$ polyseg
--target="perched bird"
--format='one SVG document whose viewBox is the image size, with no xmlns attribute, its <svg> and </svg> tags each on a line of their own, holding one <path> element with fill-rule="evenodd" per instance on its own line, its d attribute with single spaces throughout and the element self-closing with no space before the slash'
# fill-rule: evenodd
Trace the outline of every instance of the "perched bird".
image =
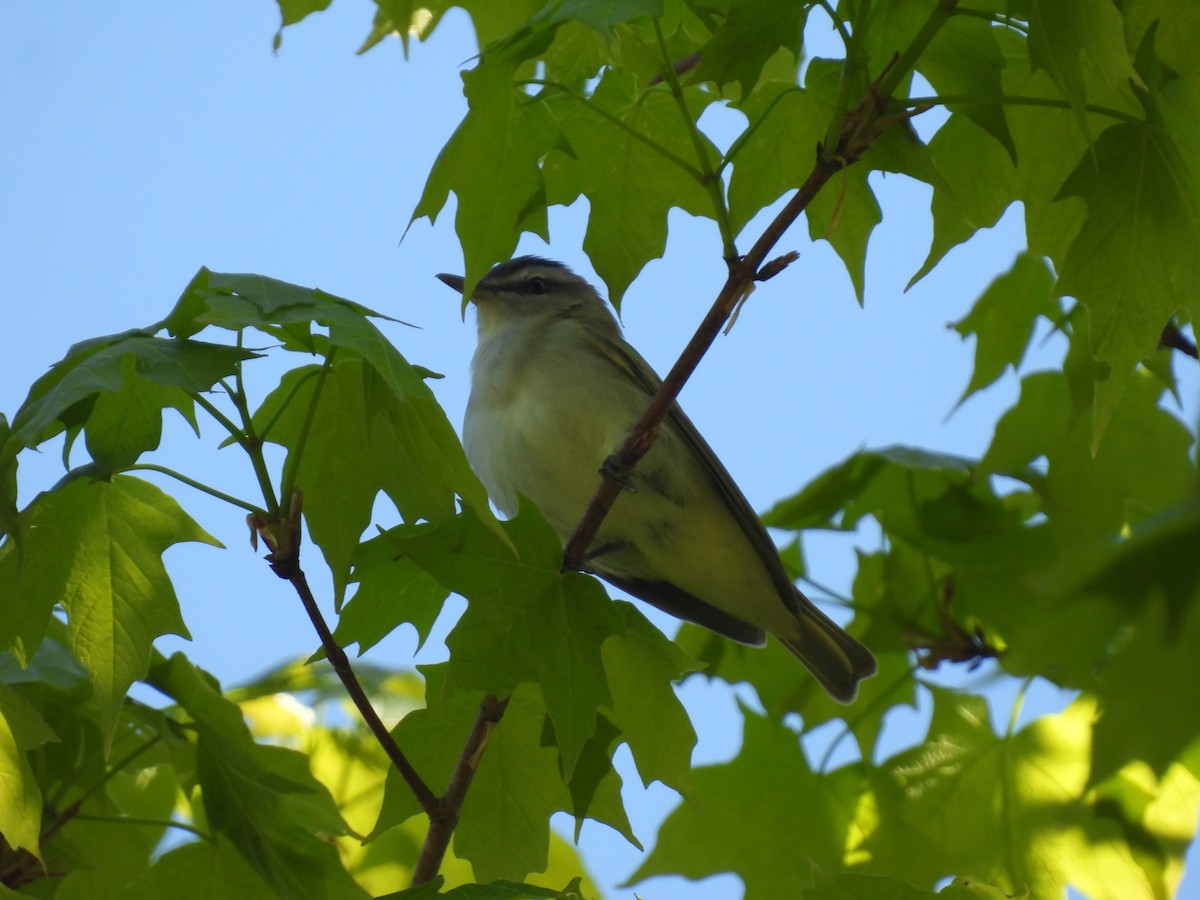
<svg viewBox="0 0 1200 900">
<path fill-rule="evenodd" d="M 647 362 L 624 340 L 614 316 L 592 286 L 561 263 L 525 255 L 495 266 L 476 286 L 471 298 L 477 310 L 478 344 L 472 361 L 471 391 L 464 423 L 464 445 L 470 462 L 499 509 L 509 516 L 517 512 L 519 493 L 531 499 L 566 543 L 599 484 L 598 472 L 645 409 L 661 382 Z M 619 588 L 675 616 L 745 644 L 762 646 L 769 632 L 800 659 L 833 698 L 846 704 L 855 698 L 858 682 L 876 671 L 876 661 L 868 649 L 837 626 L 794 586 L 757 515 L 694 425 L 676 404 L 663 423 L 657 440 L 636 468 L 602 525 L 586 557 L 586 568 Z M 462 293 L 464 278 L 440 273 L 439 280 Z"/>
</svg>

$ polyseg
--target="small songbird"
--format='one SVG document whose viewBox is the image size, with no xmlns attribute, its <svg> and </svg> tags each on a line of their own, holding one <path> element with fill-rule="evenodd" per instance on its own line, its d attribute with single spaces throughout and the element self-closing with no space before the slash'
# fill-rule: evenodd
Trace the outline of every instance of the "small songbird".
<svg viewBox="0 0 1200 900">
<path fill-rule="evenodd" d="M 476 286 L 471 299 L 477 309 L 478 343 L 472 363 L 471 391 L 464 423 L 464 444 L 468 458 L 499 510 L 515 515 L 520 494 L 532 501 L 566 543 L 599 484 L 599 471 L 645 409 L 661 382 L 647 362 L 624 340 L 614 316 L 592 286 L 561 263 L 525 255 L 495 266 Z M 852 702 L 859 681 L 877 671 L 871 652 L 832 621 L 793 585 L 765 528 L 720 461 L 677 404 L 663 422 L 657 441 L 638 465 L 600 528 L 586 558 L 587 570 L 664 611 L 745 644 L 761 646 L 770 632 L 799 659 L 836 701 Z M 440 273 L 439 280 L 462 293 L 464 278 Z"/>
</svg>

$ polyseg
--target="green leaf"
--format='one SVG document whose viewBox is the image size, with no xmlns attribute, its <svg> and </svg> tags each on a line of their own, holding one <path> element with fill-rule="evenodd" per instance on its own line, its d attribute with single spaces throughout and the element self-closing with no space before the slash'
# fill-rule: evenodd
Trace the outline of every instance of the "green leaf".
<svg viewBox="0 0 1200 900">
<path fill-rule="evenodd" d="M 814 885 L 802 891 L 799 896 L 806 900 L 919 900 L 943 895 L 922 890 L 901 879 L 884 876 L 849 873 L 828 874 L 814 865 L 813 870 Z M 996 900 L 1006 900 L 1004 896 Z"/>
<path fill-rule="evenodd" d="M 519 559 L 469 511 L 436 527 L 394 528 L 388 534 L 395 547 L 439 580 L 444 586 L 468 598 L 469 607 L 446 641 L 452 655 L 448 680 L 454 687 L 478 690 L 504 697 L 524 681 L 540 684 L 563 758 L 564 775 L 568 780 L 583 745 L 595 729 L 597 708 L 612 703 L 601 654 L 601 643 L 622 628 L 614 607 L 595 579 L 575 573 L 561 573 L 561 542 L 538 513 L 527 504 L 520 515 L 503 526 L 521 555 Z"/>
<path fill-rule="evenodd" d="M 187 286 L 171 312 L 163 323 L 175 337 L 190 337 L 209 325 L 236 331 L 248 327 L 261 327 L 273 325 L 306 325 L 313 322 L 328 325 L 331 321 L 351 316 L 382 316 L 364 306 L 317 289 L 308 288 L 260 275 L 220 273 L 202 267 Z M 314 351 L 310 333 L 291 331 L 292 336 L 304 336 L 305 350 Z"/>
<path fill-rule="evenodd" d="M 939 689 L 934 691 L 934 714 L 925 742 L 890 759 L 871 778 L 879 823 L 862 845 L 866 870 L 901 876 L 913 882 L 931 884 L 950 871 L 967 871 L 1011 894 L 1026 886 L 1031 897 L 1061 896 L 1069 883 L 1088 896 L 1163 896 L 1148 886 L 1145 872 L 1134 859 L 1109 804 L 1097 807 L 1094 796 L 1085 795 L 1095 704 L 1081 698 L 1062 714 L 1045 716 L 1015 734 L 996 736 L 990 727 L 986 703 L 981 697 L 955 695 Z M 1145 830 L 1156 850 L 1177 860 L 1184 847 L 1166 831 Z"/>
<path fill-rule="evenodd" d="M 149 397 L 162 401 L 160 407 L 168 405 L 186 409 L 175 388 L 194 393 L 206 391 L 222 378 L 235 374 L 240 363 L 259 354 L 239 348 L 190 340 L 171 340 L 136 331 L 75 345 L 66 356 L 32 386 L 29 395 L 13 419 L 11 440 L 24 447 L 34 447 L 65 428 L 87 421 L 90 406 L 101 393 L 119 394 L 127 380 L 134 385 L 124 399 L 111 400 L 118 407 L 108 417 L 129 411 L 127 404 L 152 404 Z M 136 411 L 140 436 L 134 446 L 148 442 L 146 418 L 153 418 L 153 410 Z M 111 420 L 99 426 L 104 436 L 100 446 L 107 448 L 111 445 Z M 156 390 L 144 385 L 145 381 L 164 390 Z"/>
<path fill-rule="evenodd" d="M 1166 66 L 1181 74 L 1191 76 L 1200 75 L 1200 59 L 1194 51 L 1196 46 L 1200 46 L 1200 8 L 1193 4 L 1182 4 L 1169 0 L 1137 0 L 1124 3 L 1122 11 L 1129 46 L 1141 46 L 1145 34 L 1150 27 L 1156 27 L 1155 49 L 1158 59 Z"/>
<path fill-rule="evenodd" d="M 607 38 L 612 38 L 615 26 L 636 18 L 659 16 L 663 13 L 663 0 L 563 0 L 557 6 L 555 18 L 563 21 L 574 20 L 599 32 Z"/>
<path fill-rule="evenodd" d="M 13 688 L 0 684 L 0 832 L 12 850 L 25 849 L 36 856 L 41 856 L 39 837 L 42 826 L 43 804 L 41 791 L 34 771 L 29 762 L 28 752 L 49 741 L 57 741 L 58 737 L 46 724 L 36 708 Z"/>
<path fill-rule="evenodd" d="M 464 304 L 481 276 L 495 263 L 511 257 L 521 233 L 530 231 L 548 240 L 546 217 L 546 194 L 539 162 L 553 143 L 554 124 L 542 102 L 534 100 L 512 85 L 513 71 L 502 62 L 485 57 L 476 69 L 463 73 L 464 91 L 471 109 L 442 150 L 430 172 L 421 197 L 410 219 L 410 224 L 425 215 L 434 223 L 452 190 L 457 195 L 456 232 L 462 244 L 465 263 Z"/>
<path fill-rule="evenodd" d="M 102 728 L 110 739 L 128 686 L 146 674 L 152 642 L 162 634 L 188 635 L 181 617 L 176 596 L 161 558 L 166 548 L 186 540 L 221 545 L 188 517 L 173 499 L 149 483 L 127 476 L 117 476 L 110 483 L 75 480 L 58 491 L 42 494 L 30 507 L 23 557 L 9 543 L 0 552 L 0 645 L 13 649 L 26 662 L 42 641 L 55 604 L 62 604 L 68 616 L 70 648 L 90 674 L 99 705 Z"/>
<path fill-rule="evenodd" d="M 815 166 L 817 144 L 825 139 L 825 129 L 835 107 L 843 67 L 841 61 L 815 59 L 808 66 L 803 90 L 791 82 L 764 81 L 738 106 L 750 122 L 745 138 L 732 154 L 733 171 L 729 184 L 730 217 L 734 232 L 739 232 L 761 209 L 804 182 Z M 861 304 L 864 290 L 866 246 L 872 230 L 881 220 L 881 214 L 867 180 L 871 168 L 882 158 L 880 154 L 868 155 L 864 165 L 845 168 L 813 199 L 805 213 L 811 239 L 827 239 L 846 266 Z M 795 152 L 779 154 L 779 146 L 795 147 Z"/>
<path fill-rule="evenodd" d="M 1098 695 L 1104 710 L 1095 728 L 1090 783 L 1103 781 L 1131 760 L 1142 760 L 1159 776 L 1200 738 L 1200 726 L 1193 716 L 1181 713 L 1200 705 L 1200 662 L 1195 651 L 1200 635 L 1200 605 L 1194 592 L 1190 606 L 1184 615 L 1173 614 L 1161 600 L 1147 603 L 1129 638 L 1099 675 Z M 1171 564 L 1191 569 L 1195 578 L 1195 569 L 1186 558 L 1171 560 Z"/>
<path fill-rule="evenodd" d="M 725 871 L 737 872 L 746 884 L 745 900 L 796 896 L 798 889 L 811 885 L 810 861 L 831 868 L 842 868 L 862 777 L 856 766 L 825 774 L 814 774 L 808 767 L 795 732 L 746 710 L 744 743 L 738 757 L 729 763 L 695 769 L 694 782 L 700 803 L 685 803 L 673 811 L 661 828 L 654 848 L 629 880 L 634 884 L 656 875 L 677 874 L 694 880 Z M 739 823 L 737 828 L 713 827 L 713 823 Z"/>
<path fill-rule="evenodd" d="M 602 644 L 602 656 L 612 698 L 613 718 L 619 725 L 622 740 L 628 744 L 644 785 L 660 781 L 691 798 L 691 754 L 697 738 L 690 720 L 672 690 L 672 684 L 699 665 L 653 627 L 632 604 L 617 603 L 617 614 L 622 620 L 623 634 L 614 635 Z"/>
<path fill-rule="evenodd" d="M 345 834 L 348 830 L 328 790 L 311 776 L 307 756 L 288 748 L 255 744 L 237 706 L 222 696 L 217 686 L 177 653 L 157 674 L 157 685 L 171 696 L 193 717 L 197 729 L 196 772 L 210 826 L 227 836 L 263 880 L 284 898 L 291 898 L 366 897 L 341 866 L 335 847 L 327 841 L 327 835 Z"/>
<path fill-rule="evenodd" d="M 689 80 L 695 82 L 712 81 L 721 87 L 734 82 L 738 82 L 743 98 L 753 90 L 767 61 L 781 49 L 789 52 L 798 65 L 801 56 L 802 34 L 810 5 L 798 0 L 732 0 L 724 19 L 709 42 L 701 49 L 700 62 Z"/>
<path fill-rule="evenodd" d="M 0 538 L 13 534 L 15 540 L 18 536 L 17 483 L 17 455 L 20 447 L 9 441 L 11 430 L 6 416 L 0 412 Z"/>
<path fill-rule="evenodd" d="M 505 714 L 490 737 L 460 815 L 454 839 L 454 855 L 471 862 L 478 879 L 523 878 L 527 873 L 544 871 L 550 842 L 549 818 L 555 811 L 571 809 L 571 799 L 559 773 L 558 752 L 541 740 L 547 711 L 536 685 L 521 685 L 510 698 Z M 421 667 L 427 679 L 427 708 L 410 713 L 394 728 L 393 735 L 423 779 L 437 791 L 448 782 L 475 719 L 482 693 L 448 687 L 449 664 Z M 398 774 L 389 769 L 383 804 L 373 836 L 421 812 L 417 802 Z"/>
<path fill-rule="evenodd" d="M 133 356 L 127 355 L 123 361 L 124 375 L 121 390 L 117 392 L 102 392 L 95 399 L 87 419 L 85 430 L 87 450 L 96 464 L 96 477 L 107 477 L 134 464 L 143 452 L 157 449 L 161 438 L 163 409 L 174 408 L 196 429 L 194 402 L 185 390 L 176 386 L 166 386 L 137 375 Z"/>
<path fill-rule="evenodd" d="M 1154 120 L 1150 125 L 1117 124 L 1100 133 L 1091 156 L 1084 158 L 1062 188 L 1060 196 L 1084 198 L 1089 215 L 1067 253 L 1058 291 L 1083 301 L 1090 311 L 1094 355 L 1108 370 L 1109 376 L 1096 385 L 1096 413 L 1093 423 L 1093 449 L 1100 444 L 1135 363 L 1155 352 L 1164 326 L 1179 309 L 1200 312 L 1200 259 L 1194 251 L 1200 243 L 1200 112 L 1200 80 L 1173 81 L 1152 97 Z"/>
<path fill-rule="evenodd" d="M 1089 420 L 1072 418 L 1069 383 L 1062 374 L 1042 371 L 1023 378 L 1020 401 L 999 420 L 993 440 L 980 465 L 984 472 L 1014 472 L 1043 455 L 1048 464 L 1045 477 L 1034 480 L 1033 485 L 1046 502 L 1044 508 L 1061 547 L 1078 549 L 1117 534 L 1124 525 L 1140 520 L 1150 512 L 1171 507 L 1191 489 L 1196 473 L 1188 455 L 1192 439 L 1180 421 L 1157 405 L 1162 386 L 1145 373 L 1132 379 L 1126 402 L 1116 410 L 1105 444 L 1093 455 Z"/>
<path fill-rule="evenodd" d="M 279 896 L 258 874 L 228 839 L 219 835 L 214 842 L 200 841 L 183 845 L 164 854 L 138 878 L 121 890 L 123 900 L 155 900 L 167 896 L 181 900 L 209 900 L 219 896 L 235 897 L 239 900 L 276 900 Z"/>
<path fill-rule="evenodd" d="M 1127 51 L 1121 14 L 1114 4 L 1107 2 L 1095 3 L 1088 0 L 1028 0 L 1026 10 L 1029 27 L 1028 41 L 1030 60 L 1035 70 L 1042 69 L 1047 72 L 1070 102 L 1081 128 L 1086 132 L 1085 102 L 1100 103 L 1130 111 L 1137 109 L 1131 85 L 1140 86 L 1141 80 Z"/>
<path fill-rule="evenodd" d="M 1050 316 L 1055 310 L 1050 298 L 1055 278 L 1043 260 L 1021 253 L 1007 273 L 1000 275 L 988 286 L 967 315 L 952 326 L 961 336 L 976 335 L 975 367 L 968 385 L 959 401 L 960 405 L 972 394 L 994 383 L 1009 366 L 1018 369 L 1030 341 L 1038 316 Z"/>
<path fill-rule="evenodd" d="M 982 102 L 967 101 L 947 104 L 951 112 L 965 116 L 997 140 L 1009 155 L 1013 162 L 1017 163 L 1017 151 L 1005 115 L 1005 106 L 995 101 L 1003 95 L 1001 76 L 1006 63 L 995 35 L 997 30 L 991 22 L 982 18 L 955 16 L 945 22 L 917 62 L 917 68 L 930 82 L 939 95 L 981 98 Z"/>
<path fill-rule="evenodd" d="M 447 900 L 581 900 L 579 878 L 575 879 L 560 891 L 539 886 L 500 880 L 485 884 L 461 885 L 444 892 L 439 891 L 443 883 L 440 877 L 431 882 L 387 895 L 378 900 L 436 900 L 440 898 Z"/>
<path fill-rule="evenodd" d="M 383 371 L 356 355 L 343 356 L 327 368 L 312 366 L 290 370 L 254 414 L 255 425 L 266 440 L 286 446 L 293 454 L 305 438 L 295 483 L 304 491 L 304 512 L 313 540 L 321 548 L 333 573 L 336 599 L 340 602 L 348 579 L 352 557 L 370 520 L 377 494 L 385 492 L 406 520 L 442 521 L 453 513 L 456 490 L 474 509 L 487 509 L 485 492 L 470 469 L 453 428 L 427 388 L 398 353 Z M 500 530 L 490 512 L 480 513 L 495 531 Z"/>
<path fill-rule="evenodd" d="M 353 573 L 351 577 L 359 585 L 354 595 L 341 611 L 333 638 L 342 646 L 358 643 L 360 656 L 403 623 L 410 623 L 417 630 L 418 650 L 427 638 L 449 592 L 432 577 L 409 560 L 398 556 L 393 545 L 383 536 L 359 544 L 352 552 Z"/>
<path fill-rule="evenodd" d="M 931 271 L 950 249 L 974 235 L 976 231 L 993 226 L 1016 199 L 1016 170 L 1008 152 L 988 133 L 963 114 L 955 114 L 941 127 L 929 143 L 929 152 L 943 181 L 935 183 L 931 207 L 934 223 L 934 232 L 929 253 L 921 267 L 908 283 L 909 288 Z"/>
<path fill-rule="evenodd" d="M 679 163 L 698 171 L 697 151 L 674 98 L 664 86 L 640 92 L 637 77 L 607 69 L 592 95 L 584 101 L 577 97 L 555 96 L 553 108 L 568 147 L 549 154 L 544 167 L 549 202 L 567 205 L 583 194 L 591 205 L 584 248 L 596 270 L 607 286 L 610 301 L 617 307 L 626 289 L 647 262 L 662 255 L 665 248 L 668 212 L 676 206 L 696 216 L 715 216 L 710 197 L 695 175 Z M 715 98 L 696 87 L 684 89 L 688 112 L 694 122 Z M 716 169 L 720 155 L 708 139 L 699 139 L 709 165 Z"/>
</svg>

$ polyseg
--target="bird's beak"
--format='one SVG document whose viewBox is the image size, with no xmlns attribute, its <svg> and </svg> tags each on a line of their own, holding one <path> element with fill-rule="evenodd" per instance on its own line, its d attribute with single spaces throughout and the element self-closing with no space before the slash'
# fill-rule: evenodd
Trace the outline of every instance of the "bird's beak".
<svg viewBox="0 0 1200 900">
<path fill-rule="evenodd" d="M 442 273 L 436 275 L 437 278 L 449 287 L 460 293 L 463 293 L 464 283 L 464 278 L 461 276 Z"/>
</svg>

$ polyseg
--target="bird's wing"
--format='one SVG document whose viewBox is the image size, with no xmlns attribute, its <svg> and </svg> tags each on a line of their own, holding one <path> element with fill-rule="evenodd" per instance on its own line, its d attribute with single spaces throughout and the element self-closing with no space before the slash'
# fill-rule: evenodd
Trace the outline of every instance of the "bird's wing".
<svg viewBox="0 0 1200 900">
<path fill-rule="evenodd" d="M 675 617 L 704 627 L 739 643 L 761 647 L 766 643 L 766 634 L 763 630 L 716 608 L 668 582 L 623 577 L 600 571 L 593 571 L 596 575 L 625 592 L 646 602 Z"/>
<path fill-rule="evenodd" d="M 787 574 L 775 546 L 757 515 L 728 472 L 696 428 L 677 404 L 673 404 L 666 419 L 702 463 L 725 504 L 767 569 L 782 601 L 794 613 L 800 613 L 800 594 Z M 640 382 L 650 397 L 661 387 L 661 380 L 648 363 L 631 346 L 607 340 L 607 349 L 613 362 L 628 372 Z"/>
</svg>

